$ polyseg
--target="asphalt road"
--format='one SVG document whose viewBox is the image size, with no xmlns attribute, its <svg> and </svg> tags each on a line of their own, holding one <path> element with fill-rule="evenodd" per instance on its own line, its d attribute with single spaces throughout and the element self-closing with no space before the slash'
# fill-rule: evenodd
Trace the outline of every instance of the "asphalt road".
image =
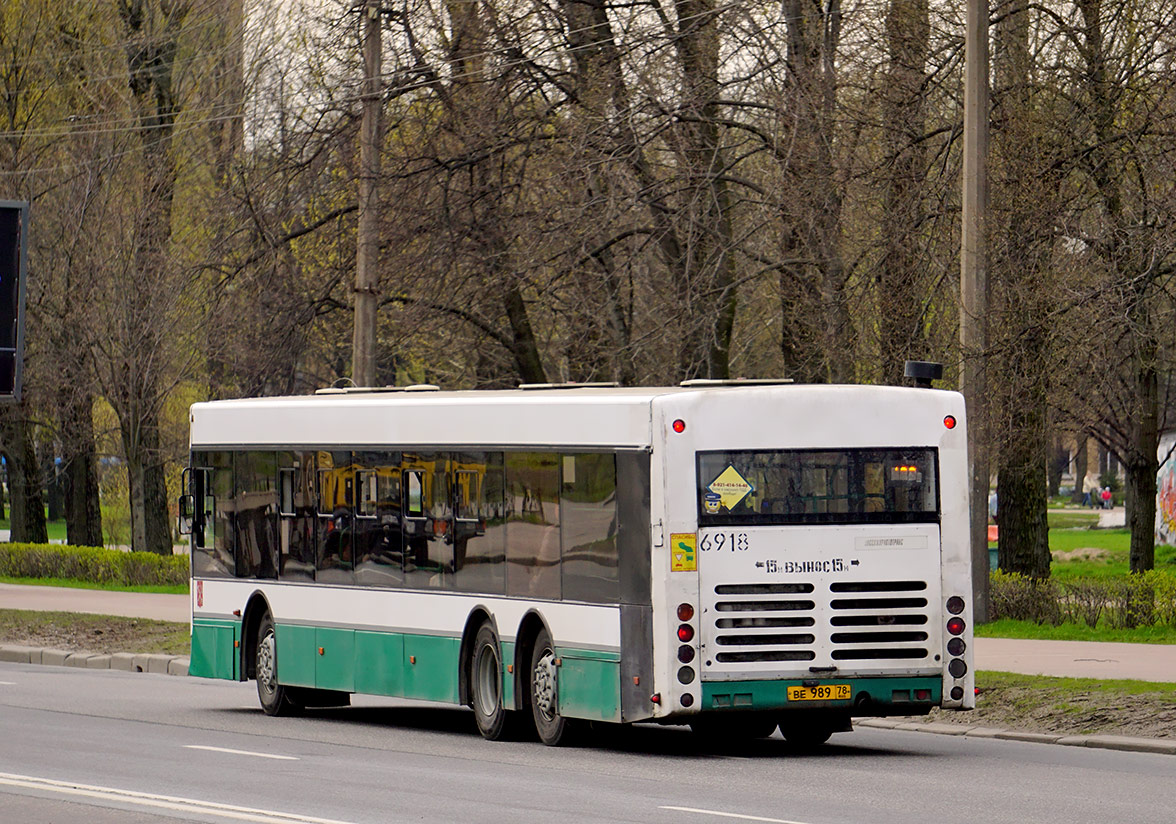
<svg viewBox="0 0 1176 824">
<path fill-rule="evenodd" d="M 467 710 L 386 699 L 357 699 L 357 706 L 293 719 L 268 719 L 258 709 L 253 685 L 187 678 L 0 663 L 0 821 L 66 824 L 136 824 L 161 821 L 346 822 L 542 822 L 769 822 L 907 824 L 912 820 L 987 822 L 1143 823 L 1168 820 L 1176 759 L 1166 756 L 868 729 L 834 737 L 834 744 L 815 754 L 798 753 L 778 738 L 726 750 L 706 750 L 686 730 L 651 727 L 602 732 L 589 746 L 554 750 L 535 743 L 482 741 Z"/>
</svg>

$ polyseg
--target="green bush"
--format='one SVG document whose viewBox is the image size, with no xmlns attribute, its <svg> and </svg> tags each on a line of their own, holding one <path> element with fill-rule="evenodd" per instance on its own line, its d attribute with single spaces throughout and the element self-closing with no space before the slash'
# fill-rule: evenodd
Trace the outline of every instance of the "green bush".
<svg viewBox="0 0 1176 824">
<path fill-rule="evenodd" d="M 996 570 L 991 573 L 990 593 L 993 619 L 1009 618 L 1056 625 L 1062 621 L 1060 591 L 1057 583 L 1050 579 L 1037 579 L 1019 574 Z"/>
<path fill-rule="evenodd" d="M 187 584 L 189 574 L 188 556 L 164 556 L 142 552 L 126 552 L 112 549 L 46 544 L 22 544 L 2 543 L 0 547 L 0 576 L 20 578 L 55 578 L 72 579 L 90 583 L 129 586 L 146 586 L 153 585 L 170 586 Z"/>
<path fill-rule="evenodd" d="M 1166 571 L 1150 571 L 1141 575 L 1128 575 L 1109 578 L 1080 577 L 1066 580 L 1036 579 L 1018 574 L 996 570 L 991 573 L 990 590 L 993 620 L 1007 618 L 1057 626 L 1063 623 L 1084 624 L 1093 628 L 1101 622 L 1114 629 L 1130 629 L 1143 626 L 1166 625 L 1176 627 L 1176 576 Z"/>
</svg>

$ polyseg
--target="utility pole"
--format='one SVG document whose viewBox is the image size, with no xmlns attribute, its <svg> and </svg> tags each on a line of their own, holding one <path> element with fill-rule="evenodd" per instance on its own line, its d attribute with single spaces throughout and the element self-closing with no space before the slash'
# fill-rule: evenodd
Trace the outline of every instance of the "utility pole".
<svg viewBox="0 0 1176 824">
<path fill-rule="evenodd" d="M 989 464 L 987 450 L 988 414 L 986 360 L 989 294 L 987 247 L 987 169 L 989 90 L 989 17 L 988 0 L 968 0 L 966 15 L 962 204 L 960 333 L 961 355 L 960 387 L 966 402 L 969 420 L 968 443 L 970 466 L 970 530 L 973 588 L 973 614 L 976 624 L 989 620 L 989 565 L 987 543 Z"/>
<path fill-rule="evenodd" d="M 362 118 L 360 136 L 360 164 L 358 194 L 357 250 L 352 363 L 352 379 L 357 386 L 372 386 L 375 382 L 375 352 L 378 296 L 378 275 L 377 262 L 379 249 L 377 185 L 380 171 L 381 121 L 382 96 L 381 90 L 382 53 L 380 0 L 363 0 L 362 11 L 364 19 L 364 75 L 362 87 Z"/>
</svg>

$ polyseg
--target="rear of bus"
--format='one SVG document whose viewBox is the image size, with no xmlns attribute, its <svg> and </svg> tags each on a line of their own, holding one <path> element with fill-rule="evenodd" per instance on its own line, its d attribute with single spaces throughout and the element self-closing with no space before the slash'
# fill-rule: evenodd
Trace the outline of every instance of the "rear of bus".
<svg viewBox="0 0 1176 824">
<path fill-rule="evenodd" d="M 653 504 L 664 513 L 662 571 L 654 574 L 654 630 L 660 715 L 718 729 L 770 730 L 776 722 L 787 739 L 812 743 L 849 728 L 850 717 L 924 714 L 934 706 L 964 710 L 974 705 L 965 408 L 959 393 L 924 389 L 859 386 L 719 387 L 667 395 L 654 400 L 655 487 L 665 498 Z"/>
</svg>

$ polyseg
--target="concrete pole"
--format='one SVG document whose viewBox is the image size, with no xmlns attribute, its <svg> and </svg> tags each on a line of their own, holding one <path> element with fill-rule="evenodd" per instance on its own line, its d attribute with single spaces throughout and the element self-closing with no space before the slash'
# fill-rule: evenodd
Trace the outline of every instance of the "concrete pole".
<svg viewBox="0 0 1176 824">
<path fill-rule="evenodd" d="M 381 60 L 382 56 L 380 0 L 365 0 L 362 11 L 365 25 L 364 48 L 364 78 L 362 88 L 362 117 L 360 137 L 360 166 L 358 200 L 357 250 L 352 363 L 352 379 L 357 386 L 372 386 L 375 382 L 375 355 L 378 291 L 378 254 L 379 250 L 377 185 L 380 171 L 381 122 Z"/>
<path fill-rule="evenodd" d="M 989 0 L 968 0 L 966 16 L 962 203 L 960 332 L 961 354 L 960 387 L 967 405 L 969 422 L 968 441 L 970 464 L 971 535 L 974 621 L 981 624 L 989 619 L 989 566 L 987 546 L 987 527 L 989 474 L 986 354 L 988 339 L 988 316 L 989 294 L 987 247 L 987 170 L 989 91 Z"/>
</svg>

